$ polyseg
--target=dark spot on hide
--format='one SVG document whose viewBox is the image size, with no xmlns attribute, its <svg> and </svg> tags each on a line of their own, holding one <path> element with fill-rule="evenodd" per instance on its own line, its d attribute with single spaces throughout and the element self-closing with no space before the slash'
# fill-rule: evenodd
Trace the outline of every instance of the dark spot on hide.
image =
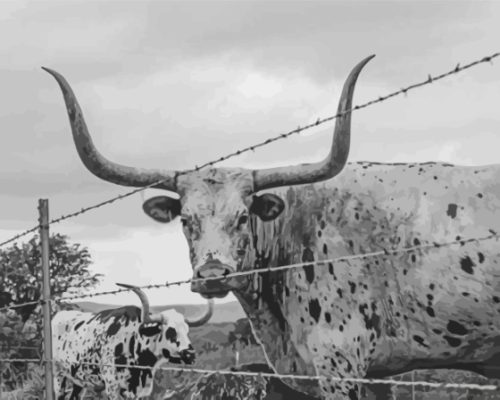
<svg viewBox="0 0 500 400">
<path fill-rule="evenodd" d="M 139 328 L 139 334 L 144 336 L 149 337 L 159 334 L 161 331 L 161 324 L 159 323 L 154 323 L 153 325 L 149 326 L 141 325 Z"/>
<path fill-rule="evenodd" d="M 485 259 L 484 255 L 480 252 L 478 252 L 478 257 L 479 263 L 483 263 Z"/>
<path fill-rule="evenodd" d="M 349 400 L 359 400 L 356 389 L 351 388 L 349 391 L 348 396 L 349 396 Z"/>
<path fill-rule="evenodd" d="M 135 394 L 137 393 L 137 388 L 140 384 L 142 388 L 145 386 L 147 378 L 152 378 L 152 374 L 151 369 L 142 369 L 130 368 L 130 376 L 128 380 L 128 390 Z M 157 361 L 157 357 L 149 350 L 147 349 L 138 353 L 137 362 L 138 366 L 143 367 L 150 367 L 154 366 Z"/>
<path fill-rule="evenodd" d="M 351 294 L 354 294 L 356 289 L 356 284 L 354 282 L 350 281 L 348 281 L 349 287 L 350 285 L 350 290 Z"/>
<path fill-rule="evenodd" d="M 123 343 L 120 343 L 115 346 L 115 353 L 114 351 L 115 357 L 116 357 L 122 354 L 123 352 Z"/>
<path fill-rule="evenodd" d="M 319 318 L 321 313 L 321 307 L 319 303 L 318 299 L 314 299 L 309 301 L 309 312 L 312 318 L 317 322 L 319 322 Z"/>
<path fill-rule="evenodd" d="M 175 329 L 171 327 L 168 327 L 165 334 L 166 339 L 173 343 L 176 343 L 177 341 L 177 333 Z"/>
<path fill-rule="evenodd" d="M 328 253 L 328 249 L 326 244 L 323 244 L 323 252 L 326 256 Z"/>
<path fill-rule="evenodd" d="M 304 267 L 304 271 L 306 276 L 306 280 L 311 284 L 314 280 L 315 275 L 314 266 L 315 265 L 308 265 Z M 310 248 L 305 248 L 302 255 L 302 262 L 305 262 L 314 261 L 314 254 Z"/>
<path fill-rule="evenodd" d="M 499 303 L 500 302 L 500 298 L 497 296 L 493 296 L 492 298 L 495 303 Z"/>
<path fill-rule="evenodd" d="M 328 323 L 332 322 L 331 321 L 331 314 L 327 312 L 325 314 L 325 321 Z"/>
<path fill-rule="evenodd" d="M 426 310 L 429 316 L 431 317 L 435 317 L 435 313 L 432 307 L 430 307 L 430 306 L 426 308 Z"/>
<path fill-rule="evenodd" d="M 330 274 L 333 275 L 334 275 L 334 268 L 333 263 L 330 262 L 328 265 L 329 271 Z"/>
<path fill-rule="evenodd" d="M 375 303 L 372 303 L 372 315 L 369 317 L 367 313 L 368 308 L 368 304 L 363 304 L 359 306 L 359 310 L 363 317 L 365 325 L 366 328 L 375 330 L 377 337 L 380 337 L 381 333 L 380 324 L 381 324 L 380 317 L 375 313 L 376 308 Z"/>
<path fill-rule="evenodd" d="M 414 334 L 413 338 L 418 344 L 424 347 L 429 348 L 429 346 L 428 345 L 424 343 L 424 339 L 421 336 L 415 335 Z"/>
<path fill-rule="evenodd" d="M 461 340 L 457 338 L 452 337 L 445 335 L 443 337 L 448 343 L 451 347 L 459 347 L 461 344 Z"/>
<path fill-rule="evenodd" d="M 135 349 L 135 336 L 132 336 L 129 343 L 129 351 L 131 355 L 134 355 Z"/>
<path fill-rule="evenodd" d="M 457 335 L 464 335 L 468 333 L 468 331 L 463 325 L 456 321 L 452 320 L 450 320 L 447 325 L 447 330 L 451 333 Z"/>
<path fill-rule="evenodd" d="M 462 258 L 461 257 L 460 263 L 462 270 L 469 274 L 473 274 L 473 268 L 475 265 L 469 256 L 467 256 Z"/>
<path fill-rule="evenodd" d="M 455 218 L 457 214 L 457 205 L 452 203 L 450 203 L 449 205 L 448 203 L 447 215 L 452 218 Z"/>
<path fill-rule="evenodd" d="M 115 319 L 109 327 L 108 326 L 107 332 L 107 336 L 114 336 L 120 329 L 121 325 L 118 319 Z"/>
<path fill-rule="evenodd" d="M 75 331 L 79 329 L 78 328 L 82 326 L 83 325 L 85 321 L 81 321 L 77 323 L 74 328 Z"/>
</svg>

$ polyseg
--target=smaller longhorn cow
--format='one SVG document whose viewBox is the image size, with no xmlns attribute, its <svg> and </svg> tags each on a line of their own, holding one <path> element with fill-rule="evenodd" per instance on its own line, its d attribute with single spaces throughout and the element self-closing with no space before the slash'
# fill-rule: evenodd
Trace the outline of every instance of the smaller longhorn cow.
<svg viewBox="0 0 500 400">
<path fill-rule="evenodd" d="M 64 400 L 66 379 L 72 383 L 72 391 L 69 400 L 78 400 L 82 394 L 83 389 L 88 387 L 98 391 L 105 390 L 108 400 L 117 400 L 121 398 L 135 399 L 147 396 L 152 392 L 154 370 L 164 362 L 192 364 L 195 358 L 195 353 L 188 337 L 188 327 L 200 326 L 209 320 L 213 312 L 213 300 L 208 301 L 208 309 L 205 315 L 197 320 L 189 321 L 183 315 L 172 309 L 156 314 L 150 314 L 149 301 L 144 292 L 138 287 L 122 284 L 117 284 L 135 291 L 141 301 L 142 307 L 129 306 L 106 310 L 96 313 L 73 311 L 62 311 L 53 316 L 52 327 L 54 340 L 55 380 L 54 386 L 58 400 Z M 124 364 L 137 366 L 141 368 L 116 366 Z"/>
</svg>

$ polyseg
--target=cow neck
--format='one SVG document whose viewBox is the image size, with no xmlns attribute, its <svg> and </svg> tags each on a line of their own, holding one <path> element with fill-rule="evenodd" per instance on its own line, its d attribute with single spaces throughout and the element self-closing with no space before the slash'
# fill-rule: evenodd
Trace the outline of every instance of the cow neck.
<svg viewBox="0 0 500 400">
<path fill-rule="evenodd" d="M 287 286 L 287 277 L 290 271 L 274 271 L 252 275 L 253 284 L 249 285 L 244 289 L 234 293 L 238 299 L 249 319 L 256 339 L 261 345 L 266 355 L 268 364 L 277 372 L 282 373 L 306 374 L 314 375 L 315 371 L 312 366 L 306 364 L 299 355 L 292 343 L 290 327 L 287 321 L 286 308 L 287 299 L 290 294 Z M 252 247 L 244 262 L 243 269 L 263 269 L 276 266 L 292 264 L 293 254 L 288 240 L 283 240 L 282 230 L 284 223 L 283 219 L 265 223 L 252 216 L 250 220 L 250 226 L 252 234 Z M 312 382 L 286 382 L 293 386 L 314 394 L 318 385 Z"/>
</svg>

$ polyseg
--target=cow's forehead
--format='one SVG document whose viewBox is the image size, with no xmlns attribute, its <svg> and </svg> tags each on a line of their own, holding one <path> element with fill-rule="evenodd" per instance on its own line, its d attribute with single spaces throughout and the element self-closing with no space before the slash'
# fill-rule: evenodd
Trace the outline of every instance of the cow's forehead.
<svg viewBox="0 0 500 400">
<path fill-rule="evenodd" d="M 203 213 L 203 211 L 220 213 L 233 212 L 244 205 L 243 200 L 253 191 L 253 183 L 252 172 L 248 170 L 232 168 L 215 168 L 200 171 L 184 175 L 180 175 L 177 179 L 177 185 L 183 207 L 187 210 L 195 211 Z"/>
<path fill-rule="evenodd" d="M 185 174 L 182 174 L 177 177 L 177 185 L 180 196 L 188 196 L 198 192 L 206 194 L 227 193 L 232 191 L 236 191 L 245 194 L 250 194 L 253 188 L 253 179 L 251 170 L 236 168 L 213 168 Z"/>
<path fill-rule="evenodd" d="M 185 320 L 183 315 L 180 313 L 173 309 L 169 309 L 169 310 L 162 311 L 162 313 L 164 317 L 168 324 L 168 325 L 172 325 L 181 326 L 185 324 Z"/>
</svg>

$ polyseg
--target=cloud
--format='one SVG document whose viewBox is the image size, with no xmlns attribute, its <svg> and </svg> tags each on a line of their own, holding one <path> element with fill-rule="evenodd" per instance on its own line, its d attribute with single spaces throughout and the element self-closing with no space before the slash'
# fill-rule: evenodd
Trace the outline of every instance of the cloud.
<svg viewBox="0 0 500 400">
<path fill-rule="evenodd" d="M 495 51 L 500 31 L 498 20 L 500 2 L 456 2 L 452 7 L 442 2 L 240 2 L 118 2 L 56 1 L 32 2 L 0 2 L 0 37 L 0 55 L 5 62 L 0 68 L 0 171 L 2 236 L 36 224 L 38 197 L 49 197 L 52 218 L 131 190 L 102 181 L 89 173 L 81 163 L 74 148 L 63 99 L 54 79 L 38 68 L 44 64 L 64 74 L 75 90 L 96 145 L 106 157 L 116 162 L 145 168 L 186 169 L 335 113 L 343 81 L 353 66 L 369 54 L 377 54 L 360 76 L 355 95 L 355 104 L 371 100 L 406 85 Z M 425 161 L 437 159 L 466 164 L 498 163 L 499 114 L 498 66 L 483 65 L 411 93 L 354 113 L 350 160 L 399 161 Z M 53 231 L 69 231 L 73 239 L 92 246 L 92 252 L 107 275 L 107 287 L 113 287 L 113 280 L 124 277 L 149 282 L 159 268 L 161 280 L 171 277 L 160 265 L 168 261 L 162 243 L 178 243 L 168 251 L 186 276 L 191 272 L 181 249 L 182 236 L 169 236 L 166 226 L 157 226 L 142 212 L 139 194 L 53 226 Z M 320 160 L 328 153 L 334 122 L 227 161 L 223 165 L 257 168 Z M 161 290 L 161 296 L 175 292 Z"/>
</svg>

